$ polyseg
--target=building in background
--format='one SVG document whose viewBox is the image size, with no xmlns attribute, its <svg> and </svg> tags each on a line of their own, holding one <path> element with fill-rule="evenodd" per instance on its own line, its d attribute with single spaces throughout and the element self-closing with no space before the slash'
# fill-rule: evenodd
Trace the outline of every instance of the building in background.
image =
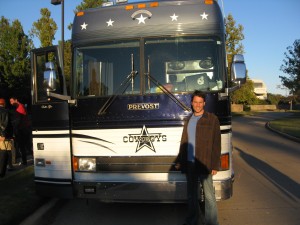
<svg viewBox="0 0 300 225">
<path fill-rule="evenodd" d="M 256 79 L 251 79 L 253 83 L 254 88 L 254 92 L 258 99 L 265 100 L 267 99 L 267 88 L 265 84 L 262 80 Z"/>
</svg>

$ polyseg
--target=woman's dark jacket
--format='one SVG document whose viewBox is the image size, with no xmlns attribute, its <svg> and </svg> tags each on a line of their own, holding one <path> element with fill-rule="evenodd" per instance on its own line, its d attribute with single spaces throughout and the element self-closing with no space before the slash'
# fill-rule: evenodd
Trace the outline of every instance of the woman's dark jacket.
<svg viewBox="0 0 300 225">
<path fill-rule="evenodd" d="M 221 139 L 220 124 L 218 118 L 213 114 L 205 111 L 203 115 L 199 120 L 196 127 L 195 150 L 195 155 L 196 163 L 199 164 L 199 174 L 206 174 L 211 173 L 212 170 L 219 170 L 220 165 L 221 145 Z M 186 173 L 187 157 L 188 135 L 187 128 L 188 123 L 191 117 L 189 117 L 184 124 L 180 146 L 179 154 L 176 161 L 180 164 L 181 172 Z"/>
<path fill-rule="evenodd" d="M 13 131 L 11 121 L 10 114 L 8 110 L 9 109 L 3 108 L 5 107 L 0 106 L 0 136 L 9 139 L 13 137 Z"/>
</svg>

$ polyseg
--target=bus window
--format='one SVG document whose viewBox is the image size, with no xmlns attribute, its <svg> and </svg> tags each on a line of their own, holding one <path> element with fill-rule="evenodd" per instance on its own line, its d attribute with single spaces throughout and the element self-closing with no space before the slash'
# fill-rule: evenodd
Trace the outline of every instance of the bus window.
<svg viewBox="0 0 300 225">
<path fill-rule="evenodd" d="M 173 92 L 191 92 L 195 90 L 212 91 L 222 89 L 222 84 L 224 84 L 223 76 L 220 76 L 216 65 L 214 66 L 218 61 L 217 53 L 218 49 L 216 40 L 210 39 L 204 39 L 197 37 L 176 37 L 172 38 L 147 39 L 145 42 L 145 53 L 147 60 L 145 64 L 149 66 L 150 74 L 153 77 L 162 84 Z M 149 84 L 145 86 L 149 88 L 147 91 L 151 93 L 159 91 L 155 86 L 155 84 Z"/>
<path fill-rule="evenodd" d="M 75 97 L 87 96 L 89 97 L 98 96 L 106 96 L 116 94 L 116 92 L 124 83 L 131 73 L 132 71 L 132 57 L 134 60 L 134 71 L 139 69 L 139 41 L 132 41 L 130 42 L 109 42 L 101 43 L 97 45 L 77 48 L 75 51 L 75 57 L 74 70 L 76 75 L 75 84 Z M 125 94 L 131 94 L 140 93 L 139 86 L 140 88 L 140 80 L 137 75 L 133 80 L 128 81 L 122 91 Z"/>
</svg>

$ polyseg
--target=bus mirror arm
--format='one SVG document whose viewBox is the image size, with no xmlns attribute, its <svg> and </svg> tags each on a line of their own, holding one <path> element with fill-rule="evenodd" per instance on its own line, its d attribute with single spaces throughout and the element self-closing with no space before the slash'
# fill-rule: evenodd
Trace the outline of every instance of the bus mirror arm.
<svg viewBox="0 0 300 225">
<path fill-rule="evenodd" d="M 229 94 L 237 90 L 241 87 L 241 83 L 238 81 L 237 81 L 234 86 L 229 88 L 225 88 L 225 92 L 223 93 L 218 93 L 218 98 L 219 100 L 223 100 L 229 96 Z"/>
<path fill-rule="evenodd" d="M 47 90 L 47 96 L 56 98 L 62 100 L 67 100 L 65 101 L 71 100 L 71 96 L 63 95 L 51 92 L 52 91 Z"/>
</svg>

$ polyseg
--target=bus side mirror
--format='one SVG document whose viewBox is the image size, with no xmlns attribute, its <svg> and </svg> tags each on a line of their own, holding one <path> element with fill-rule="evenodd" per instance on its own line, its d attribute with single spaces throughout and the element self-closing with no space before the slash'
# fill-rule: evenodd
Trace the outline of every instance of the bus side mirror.
<svg viewBox="0 0 300 225">
<path fill-rule="evenodd" d="M 233 56 L 233 58 L 231 68 L 231 78 L 233 82 L 243 84 L 246 82 L 246 66 L 245 64 L 243 55 L 239 54 L 237 54 Z"/>
<path fill-rule="evenodd" d="M 45 63 L 46 69 L 44 72 L 44 86 L 47 91 L 55 91 L 56 89 L 56 78 L 57 80 L 55 69 L 54 71 L 54 66 L 53 62 L 47 62 Z"/>
</svg>

